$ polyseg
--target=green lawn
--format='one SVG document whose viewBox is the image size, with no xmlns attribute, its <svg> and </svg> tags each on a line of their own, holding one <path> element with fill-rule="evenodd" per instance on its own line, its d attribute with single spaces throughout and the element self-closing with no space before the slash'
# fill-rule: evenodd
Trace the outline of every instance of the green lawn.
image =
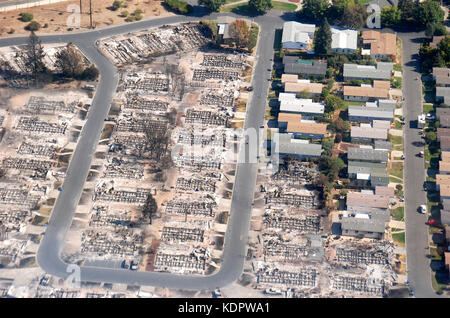
<svg viewBox="0 0 450 318">
<path fill-rule="evenodd" d="M 432 103 L 424 103 L 423 106 L 423 112 L 426 113 L 432 112 L 434 109 L 434 107 Z"/>
<path fill-rule="evenodd" d="M 390 182 L 394 183 L 398 183 L 402 184 L 403 182 L 403 180 L 398 178 L 394 176 L 390 176 L 389 178 Z"/>
<path fill-rule="evenodd" d="M 221 12 L 231 12 L 244 15 L 250 15 L 251 13 L 248 6 L 248 5 L 247 1 L 246 3 L 240 3 L 232 5 L 226 6 L 221 7 Z M 282 2 L 272 1 L 273 7 L 274 10 L 287 11 L 296 11 L 297 7 L 295 4 L 287 3 Z M 235 0 L 229 0 L 229 3 L 237 2 Z"/>
<path fill-rule="evenodd" d="M 402 136 L 398 136 L 390 135 L 389 137 L 390 143 L 391 141 L 393 145 L 403 144 L 403 138 Z"/>
<path fill-rule="evenodd" d="M 282 2 L 272 1 L 273 7 L 274 10 L 287 11 L 289 12 L 296 11 L 297 7 L 297 5 L 289 3 Z"/>
<path fill-rule="evenodd" d="M 401 246 L 405 246 L 405 232 L 401 232 L 403 233 L 394 233 L 392 234 L 393 240 L 399 244 Z"/>
<path fill-rule="evenodd" d="M 399 221 L 404 221 L 404 207 L 399 207 L 391 211 L 392 217 L 394 220 Z"/>
<path fill-rule="evenodd" d="M 403 163 L 399 162 L 396 162 L 392 163 L 392 168 L 389 169 L 389 174 L 397 177 L 401 179 L 403 179 Z"/>
<path fill-rule="evenodd" d="M 232 3 L 240 1 L 241 0 L 226 0 L 225 3 L 226 4 Z"/>
</svg>

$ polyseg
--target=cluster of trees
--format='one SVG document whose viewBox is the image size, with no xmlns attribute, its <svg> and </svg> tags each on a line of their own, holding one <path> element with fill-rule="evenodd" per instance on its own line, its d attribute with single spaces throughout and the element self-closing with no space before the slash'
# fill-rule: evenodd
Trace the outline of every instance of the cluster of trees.
<svg viewBox="0 0 450 318">
<path fill-rule="evenodd" d="M 256 46 L 258 34 L 258 27 L 254 26 L 250 26 L 246 21 L 242 20 L 236 20 L 229 25 L 229 33 L 233 41 L 237 48 L 242 49 L 246 49 L 250 51 Z"/>
<path fill-rule="evenodd" d="M 193 11 L 193 7 L 191 5 L 184 1 L 178 0 L 164 0 L 164 3 L 168 6 L 173 10 L 181 14 L 188 14 L 192 12 Z"/>
<path fill-rule="evenodd" d="M 450 67 L 450 36 L 445 36 L 437 46 L 436 48 L 430 47 L 429 43 L 423 43 L 420 48 L 419 54 L 421 61 L 421 65 L 422 71 L 426 73 L 430 73 L 433 67 Z"/>
<path fill-rule="evenodd" d="M 444 16 L 444 11 L 441 9 L 439 1 L 431 0 L 427 0 L 419 4 L 418 4 L 413 0 L 399 0 L 398 6 L 384 7 L 381 12 L 381 22 L 383 27 L 408 26 L 412 26 L 412 25 L 424 27 L 428 36 L 437 35 L 444 35 L 447 33 L 444 24 L 443 26 Z"/>
<path fill-rule="evenodd" d="M 304 0 L 302 9 L 298 13 L 300 18 L 310 20 L 321 24 L 324 20 L 326 18 L 333 24 L 345 27 L 360 28 L 364 26 L 368 15 L 365 6 L 354 0 L 332 0 L 332 4 L 327 0 Z"/>
<path fill-rule="evenodd" d="M 270 0 L 249 0 L 248 3 L 248 9 L 250 13 L 261 14 L 265 13 L 273 7 L 272 1 Z M 215 12 L 219 12 L 221 7 L 226 3 L 226 0 L 201 0 L 198 2 L 202 5 L 206 6 L 210 11 Z"/>
<path fill-rule="evenodd" d="M 19 14 L 20 18 L 18 19 L 21 20 L 23 22 L 30 22 L 29 24 L 25 26 L 25 29 L 29 31 L 36 31 L 40 29 L 41 27 L 41 26 L 38 22 L 33 20 L 34 16 L 32 13 L 29 13 L 23 12 Z"/>
<path fill-rule="evenodd" d="M 66 48 L 62 50 L 55 55 L 56 59 L 55 64 L 56 68 L 61 76 L 68 79 L 91 80 L 97 79 L 99 75 L 99 71 L 94 65 L 86 66 L 83 62 L 83 57 L 72 44 L 68 44 Z M 45 65 L 44 60 L 45 54 L 42 47 L 41 42 L 34 32 L 32 31 L 29 37 L 28 43 L 24 49 L 24 58 L 28 73 L 30 74 L 35 81 L 45 81 L 52 76 L 51 72 Z"/>
</svg>

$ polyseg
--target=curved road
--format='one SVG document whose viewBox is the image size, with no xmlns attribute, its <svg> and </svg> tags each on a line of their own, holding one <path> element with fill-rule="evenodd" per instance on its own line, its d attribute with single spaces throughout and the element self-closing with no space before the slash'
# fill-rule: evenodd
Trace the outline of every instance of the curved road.
<svg viewBox="0 0 450 318">
<path fill-rule="evenodd" d="M 115 66 L 97 50 L 96 41 L 102 38 L 148 28 L 169 24 L 199 20 L 203 13 L 196 9 L 197 14 L 193 16 L 172 16 L 113 27 L 100 30 L 73 34 L 49 35 L 40 36 L 42 43 L 62 43 L 73 42 L 99 69 L 101 78 L 94 98 L 88 119 L 83 128 L 76 148 L 69 165 L 63 187 L 64 189 L 57 198 L 47 229 L 39 247 L 37 258 L 39 266 L 49 274 L 65 278 L 69 276 L 68 265 L 60 258 L 62 249 L 84 186 L 98 142 L 118 81 L 118 77 Z M 209 276 L 168 274 L 168 273 L 145 272 L 84 266 L 80 268 L 81 281 L 118 283 L 156 286 L 180 289 L 210 290 L 224 286 L 237 280 L 242 272 L 245 258 L 251 211 L 257 172 L 257 164 L 247 163 L 240 163 L 237 167 L 236 177 L 232 199 L 230 216 L 226 234 L 221 267 L 217 273 Z M 274 36 L 274 29 L 282 25 L 284 12 L 271 11 L 266 15 L 255 18 L 254 22 L 260 24 L 260 35 L 258 47 L 258 58 L 253 77 L 259 79 L 253 82 L 254 94 L 247 109 L 245 128 L 252 127 L 256 129 L 263 123 L 270 76 L 272 64 Z M 27 37 L 0 39 L 0 46 L 22 45 L 26 43 Z M 245 156 L 244 144 L 240 144 L 239 157 Z M 206 18 L 216 18 L 218 14 L 212 14 Z"/>
</svg>

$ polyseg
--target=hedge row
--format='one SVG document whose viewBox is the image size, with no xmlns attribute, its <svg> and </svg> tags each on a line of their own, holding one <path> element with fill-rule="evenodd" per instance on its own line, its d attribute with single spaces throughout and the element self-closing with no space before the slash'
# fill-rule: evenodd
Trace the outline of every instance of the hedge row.
<svg viewBox="0 0 450 318">
<path fill-rule="evenodd" d="M 192 12 L 193 11 L 193 7 L 186 2 L 178 0 L 164 0 L 164 3 L 170 7 L 173 10 L 181 14 L 188 14 Z"/>
</svg>

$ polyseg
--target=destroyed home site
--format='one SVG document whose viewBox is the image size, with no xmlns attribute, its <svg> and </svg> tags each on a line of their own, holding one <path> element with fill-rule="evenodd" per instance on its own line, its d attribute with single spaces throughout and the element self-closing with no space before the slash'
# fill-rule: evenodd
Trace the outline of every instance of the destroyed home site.
<svg viewBox="0 0 450 318">
<path fill-rule="evenodd" d="M 165 272 L 189 275 L 210 275 L 219 271 L 229 215 L 237 162 L 238 145 L 241 139 L 246 105 L 251 95 L 252 70 L 256 62 L 256 55 L 213 44 L 209 28 L 200 22 L 159 27 L 99 40 L 98 48 L 118 69 L 119 81 L 68 236 L 62 257 L 67 263 L 145 271 Z M 276 173 L 258 175 L 245 267 L 239 283 L 266 295 L 294 297 L 382 297 L 397 283 L 399 274 L 396 247 L 388 235 L 369 238 L 356 235 L 332 235 L 335 216 L 325 208 L 323 195 L 317 181 L 320 176 L 316 161 L 282 156 Z M 56 199 L 62 188 L 65 173 L 79 135 L 88 116 L 96 83 L 56 84 L 41 89 L 23 88 L 23 77 L 5 78 L 6 85 L 0 88 L 5 95 L 0 106 L 1 140 L 0 218 L 1 222 L 0 259 L 4 268 L 36 267 L 35 254 Z M 367 207 L 349 194 L 347 201 L 348 214 L 370 210 L 370 215 L 388 211 L 393 198 L 385 195 L 381 206 Z M 19 75 L 23 64 L 18 46 L 0 50 L 0 60 Z M 54 67 L 52 58 L 64 45 L 44 45 L 47 68 Z M 67 290 L 53 291 L 54 297 L 77 297 L 79 292 Z M 48 285 L 40 283 L 42 290 L 35 293 L 42 296 Z M 261 159 L 260 167 L 267 163 Z"/>
</svg>

